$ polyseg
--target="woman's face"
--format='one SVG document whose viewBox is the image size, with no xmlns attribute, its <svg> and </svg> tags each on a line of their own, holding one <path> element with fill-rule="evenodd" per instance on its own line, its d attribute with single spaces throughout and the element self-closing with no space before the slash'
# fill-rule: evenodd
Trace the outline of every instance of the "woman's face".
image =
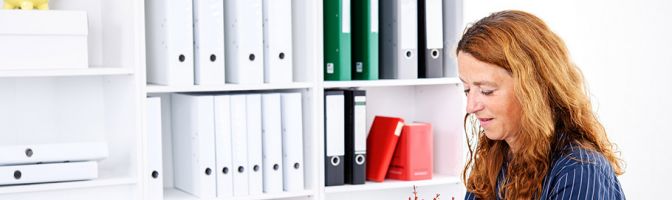
<svg viewBox="0 0 672 200">
<path fill-rule="evenodd" d="M 475 115 L 479 120 L 481 127 L 485 129 L 485 135 L 492 140 L 505 140 L 512 147 L 517 146 L 515 142 L 517 136 L 520 132 L 521 107 L 516 99 L 514 92 L 514 79 L 504 68 L 478 60 L 468 53 L 460 51 L 457 56 L 459 69 L 459 76 L 464 85 L 464 91 L 467 98 L 467 112 Z"/>
</svg>

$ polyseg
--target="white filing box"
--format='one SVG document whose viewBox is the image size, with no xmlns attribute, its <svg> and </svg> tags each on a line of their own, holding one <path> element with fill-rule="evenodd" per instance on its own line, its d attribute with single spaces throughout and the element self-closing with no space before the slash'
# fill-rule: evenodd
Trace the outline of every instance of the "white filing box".
<svg viewBox="0 0 672 200">
<path fill-rule="evenodd" d="M 88 54 L 87 37 L 88 33 L 87 14 L 83 11 L 31 10 L 33 11 L 17 10 L 0 10 L 0 45 L 0 70 L 17 69 L 61 69 L 84 68 L 88 68 Z"/>
</svg>

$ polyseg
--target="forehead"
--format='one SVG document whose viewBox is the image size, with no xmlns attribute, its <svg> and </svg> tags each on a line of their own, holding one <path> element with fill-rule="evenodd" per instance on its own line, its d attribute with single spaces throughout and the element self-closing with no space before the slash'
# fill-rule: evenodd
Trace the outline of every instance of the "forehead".
<svg viewBox="0 0 672 200">
<path fill-rule="evenodd" d="M 468 84 L 472 84 L 478 82 L 490 82 L 499 83 L 506 79 L 511 77 L 509 73 L 503 68 L 493 64 L 484 62 L 478 60 L 468 53 L 460 52 L 457 57 L 458 63 L 458 68 L 459 78 L 464 82 Z"/>
</svg>

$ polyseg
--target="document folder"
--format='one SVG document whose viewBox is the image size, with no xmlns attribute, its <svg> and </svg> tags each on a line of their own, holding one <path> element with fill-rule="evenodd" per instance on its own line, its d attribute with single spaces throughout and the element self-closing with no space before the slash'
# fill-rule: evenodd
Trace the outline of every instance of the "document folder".
<svg viewBox="0 0 672 200">
<path fill-rule="evenodd" d="M 324 0 L 324 55 L 324 80 L 351 80 L 351 53 L 350 0 Z"/>
</svg>

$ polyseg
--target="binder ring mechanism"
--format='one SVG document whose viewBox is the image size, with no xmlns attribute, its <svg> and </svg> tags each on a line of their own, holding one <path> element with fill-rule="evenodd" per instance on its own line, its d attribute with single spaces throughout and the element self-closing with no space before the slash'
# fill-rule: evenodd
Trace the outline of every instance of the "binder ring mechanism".
<svg viewBox="0 0 672 200">
<path fill-rule="evenodd" d="M 355 160 L 357 165 L 363 165 L 365 161 L 366 160 L 364 155 L 360 154 L 356 156 Z"/>
<path fill-rule="evenodd" d="M 439 57 L 439 53 L 438 49 L 432 49 L 431 52 L 431 57 L 435 59 Z"/>
<path fill-rule="evenodd" d="M 332 156 L 331 159 L 331 164 L 334 166 L 338 166 L 340 163 L 340 158 L 337 156 Z"/>
</svg>

